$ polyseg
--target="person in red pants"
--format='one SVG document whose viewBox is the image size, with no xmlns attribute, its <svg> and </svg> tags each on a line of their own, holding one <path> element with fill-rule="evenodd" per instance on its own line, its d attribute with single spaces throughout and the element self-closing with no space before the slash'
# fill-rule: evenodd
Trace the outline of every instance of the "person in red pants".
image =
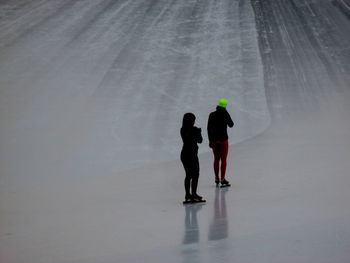
<svg viewBox="0 0 350 263">
<path fill-rule="evenodd" d="M 227 158 L 229 146 L 228 140 L 227 127 L 233 127 L 234 123 L 231 118 L 230 114 L 228 113 L 226 109 L 228 102 L 226 99 L 220 99 L 216 108 L 216 111 L 210 113 L 208 120 L 207 128 L 209 140 L 209 146 L 212 150 L 214 155 L 214 164 L 215 182 L 218 186 L 220 182 L 222 186 L 229 185 L 229 182 L 225 179 L 227 163 Z M 219 172 L 221 172 L 221 176 L 219 176 Z"/>
</svg>

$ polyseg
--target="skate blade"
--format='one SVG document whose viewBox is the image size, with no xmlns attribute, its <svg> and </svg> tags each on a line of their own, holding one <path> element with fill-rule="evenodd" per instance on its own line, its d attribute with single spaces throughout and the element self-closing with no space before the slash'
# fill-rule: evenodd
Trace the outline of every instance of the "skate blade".
<svg viewBox="0 0 350 263">
<path fill-rule="evenodd" d="M 220 185 L 220 188 L 230 187 L 232 185 L 229 184 L 227 185 Z"/>
<path fill-rule="evenodd" d="M 183 204 L 205 204 L 206 202 L 206 200 L 200 200 L 196 201 L 183 201 Z"/>
</svg>

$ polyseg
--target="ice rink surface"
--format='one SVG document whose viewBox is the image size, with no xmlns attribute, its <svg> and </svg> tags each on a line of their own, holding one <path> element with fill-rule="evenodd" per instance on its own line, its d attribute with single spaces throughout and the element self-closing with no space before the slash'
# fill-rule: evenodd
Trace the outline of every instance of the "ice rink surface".
<svg viewBox="0 0 350 263">
<path fill-rule="evenodd" d="M 0 5 L 0 263 L 70 263 L 159 262 L 316 263 L 350 263 L 350 20 L 332 0 L 288 0 L 274 1 L 252 0 L 138 0 L 1 0 Z M 179 157 L 181 146 L 179 131 L 183 114 L 189 111 L 197 116 L 197 126 L 202 127 L 204 141 L 200 148 L 201 171 L 198 192 L 208 200 L 205 205 L 183 206 L 184 190 L 183 186 L 184 172 Z M 206 130 L 207 117 L 222 96 L 230 101 L 228 109 L 236 125 L 229 130 L 230 148 L 227 179 L 232 183 L 232 188 L 218 189 L 214 187 L 212 165 L 213 157 L 208 146 Z"/>
</svg>

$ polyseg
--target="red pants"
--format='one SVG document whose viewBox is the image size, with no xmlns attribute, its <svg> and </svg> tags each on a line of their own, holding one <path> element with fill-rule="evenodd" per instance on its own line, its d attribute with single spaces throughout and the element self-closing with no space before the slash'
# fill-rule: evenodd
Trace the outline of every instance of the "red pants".
<svg viewBox="0 0 350 263">
<path fill-rule="evenodd" d="M 212 142 L 211 144 L 214 156 L 214 166 L 215 180 L 219 180 L 219 170 L 221 170 L 221 180 L 225 179 L 225 176 L 227 164 L 227 159 L 228 151 L 229 147 L 228 140 L 220 142 L 221 141 L 216 142 Z M 220 160 L 221 162 L 221 168 L 220 165 Z"/>
</svg>

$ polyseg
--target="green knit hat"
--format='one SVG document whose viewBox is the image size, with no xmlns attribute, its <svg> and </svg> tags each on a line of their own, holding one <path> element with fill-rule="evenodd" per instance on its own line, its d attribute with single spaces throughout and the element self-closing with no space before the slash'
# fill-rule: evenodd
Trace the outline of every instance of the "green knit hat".
<svg viewBox="0 0 350 263">
<path fill-rule="evenodd" d="M 223 98 L 221 99 L 220 99 L 217 106 L 219 106 L 225 108 L 226 108 L 228 103 L 227 99 Z"/>
</svg>

